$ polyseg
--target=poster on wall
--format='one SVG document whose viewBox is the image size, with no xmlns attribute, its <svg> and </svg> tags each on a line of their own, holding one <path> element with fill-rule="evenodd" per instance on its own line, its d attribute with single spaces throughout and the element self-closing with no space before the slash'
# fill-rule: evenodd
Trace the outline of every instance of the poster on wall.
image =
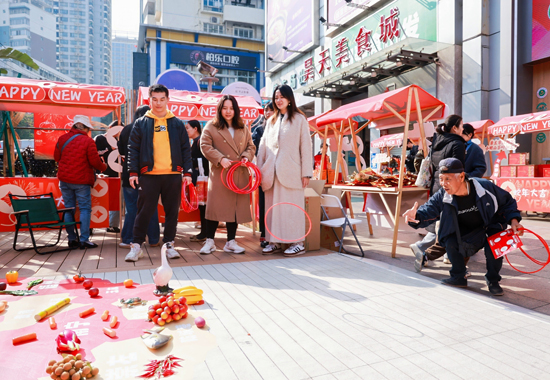
<svg viewBox="0 0 550 380">
<path fill-rule="evenodd" d="M 532 7 L 532 61 L 539 60 L 545 58 L 550 57 L 550 0 L 533 0 Z"/>
<path fill-rule="evenodd" d="M 314 13 L 313 0 L 269 0 L 267 6 L 267 32 L 266 41 L 268 57 L 271 57 L 275 61 L 283 61 L 295 53 L 283 50 L 283 45 L 290 50 L 298 51 L 312 47 L 314 40 Z M 266 61 L 269 69 L 277 64 Z"/>
<path fill-rule="evenodd" d="M 39 129 L 35 130 L 34 137 L 35 158 L 43 160 L 54 160 L 54 154 L 55 146 L 59 137 L 66 133 L 67 130 L 71 129 L 73 124 L 72 117 L 65 115 L 61 115 L 38 113 L 34 113 L 34 127 Z"/>
</svg>

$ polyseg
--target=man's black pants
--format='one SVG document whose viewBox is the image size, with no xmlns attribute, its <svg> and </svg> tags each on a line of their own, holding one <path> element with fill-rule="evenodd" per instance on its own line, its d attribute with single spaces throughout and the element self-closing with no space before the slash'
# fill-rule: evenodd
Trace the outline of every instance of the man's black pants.
<svg viewBox="0 0 550 380">
<path fill-rule="evenodd" d="M 448 257 L 452 265 L 450 272 L 451 277 L 457 279 L 463 279 L 466 272 L 466 266 L 463 255 L 459 251 L 458 240 L 454 234 L 447 237 L 445 240 L 444 246 L 447 252 Z M 487 240 L 485 240 L 484 251 L 486 259 L 486 266 L 487 272 L 485 277 L 488 282 L 498 282 L 502 279 L 499 273 L 502 267 L 503 258 L 495 259 L 491 249 Z M 504 230 L 494 229 L 487 229 L 487 236 L 491 236 Z"/>
<path fill-rule="evenodd" d="M 165 212 L 165 226 L 163 234 L 163 242 L 165 243 L 174 241 L 176 235 L 179 211 L 181 200 L 182 176 L 179 174 L 153 175 L 142 175 L 139 179 L 138 191 L 137 214 L 133 231 L 133 243 L 142 244 L 145 240 L 146 235 L 149 222 L 154 213 L 157 208 L 158 200 L 160 196 Z"/>
</svg>

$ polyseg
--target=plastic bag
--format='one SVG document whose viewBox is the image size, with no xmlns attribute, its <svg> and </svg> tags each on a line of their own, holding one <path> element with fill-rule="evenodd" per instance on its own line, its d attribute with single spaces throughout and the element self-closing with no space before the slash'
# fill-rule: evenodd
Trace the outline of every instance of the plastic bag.
<svg viewBox="0 0 550 380">
<path fill-rule="evenodd" d="M 206 205 L 207 198 L 208 184 L 208 176 L 205 176 L 204 169 L 201 157 L 198 160 L 199 171 L 199 175 L 197 178 L 197 183 L 196 188 L 198 200 L 198 205 Z"/>
<path fill-rule="evenodd" d="M 419 187 L 422 187 L 427 188 L 430 186 L 432 174 L 431 171 L 431 156 L 428 156 L 422 160 L 415 185 Z"/>
</svg>

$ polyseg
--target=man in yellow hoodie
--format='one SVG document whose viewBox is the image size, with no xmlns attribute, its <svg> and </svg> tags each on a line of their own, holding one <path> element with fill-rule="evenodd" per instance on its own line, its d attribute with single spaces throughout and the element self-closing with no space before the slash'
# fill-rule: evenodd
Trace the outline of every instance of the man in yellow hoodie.
<svg viewBox="0 0 550 380">
<path fill-rule="evenodd" d="M 176 233 L 181 199 L 182 180 L 191 183 L 192 163 L 189 138 L 183 122 L 174 116 L 172 112 L 167 109 L 167 104 L 169 100 L 169 91 L 164 85 L 156 84 L 149 87 L 149 101 L 151 109 L 141 118 L 136 121 L 129 138 L 128 147 L 128 168 L 130 185 L 139 191 L 137 207 L 137 213 L 133 233 L 133 240 L 130 251 L 126 257 L 125 261 L 136 261 L 144 255 L 140 246 L 144 243 L 149 222 L 155 211 L 160 195 L 165 213 L 165 224 L 163 240 L 166 246 L 168 258 L 180 258 L 174 247 L 174 241 Z"/>
</svg>

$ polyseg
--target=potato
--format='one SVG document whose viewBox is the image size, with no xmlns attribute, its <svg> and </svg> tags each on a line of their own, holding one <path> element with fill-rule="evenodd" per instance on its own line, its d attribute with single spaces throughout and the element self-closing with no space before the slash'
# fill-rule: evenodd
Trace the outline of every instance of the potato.
<svg viewBox="0 0 550 380">
<path fill-rule="evenodd" d="M 52 366 L 57 363 L 55 359 L 53 359 L 49 361 L 48 366 Z"/>
<path fill-rule="evenodd" d="M 78 369 L 82 368 L 84 366 L 84 362 L 80 360 L 79 360 L 75 362 L 75 367 Z"/>
<path fill-rule="evenodd" d="M 70 372 L 63 372 L 61 376 L 60 375 L 61 380 L 68 380 L 70 376 L 69 373 Z"/>
<path fill-rule="evenodd" d="M 56 376 L 60 376 L 62 374 L 63 370 L 63 368 L 61 367 L 57 367 L 54 372 Z"/>
<path fill-rule="evenodd" d="M 69 372 L 70 375 L 72 376 L 76 371 L 76 369 L 72 368 Z"/>
<path fill-rule="evenodd" d="M 82 374 L 86 376 L 87 375 L 89 374 L 91 370 L 89 366 L 85 366 L 82 370 Z"/>
<path fill-rule="evenodd" d="M 64 358 L 62 362 L 65 363 L 67 363 L 71 360 L 68 356 Z"/>
<path fill-rule="evenodd" d="M 53 368 L 50 366 L 49 365 L 46 369 L 46 373 L 48 374 L 52 374 L 53 372 Z"/>
<path fill-rule="evenodd" d="M 94 369 L 93 367 L 91 374 L 93 375 L 91 376 L 96 376 L 99 372 L 99 368 L 95 367 Z"/>
<path fill-rule="evenodd" d="M 55 373 L 52 373 L 50 376 L 51 379 L 55 379 L 59 376 L 55 375 Z"/>
<path fill-rule="evenodd" d="M 70 366 L 74 366 L 75 362 L 75 361 L 76 360 L 72 359 L 68 362 L 72 365 Z"/>
<path fill-rule="evenodd" d="M 79 373 L 74 373 L 71 378 L 71 380 L 80 380 L 81 378 L 81 374 Z"/>
<path fill-rule="evenodd" d="M 75 358 L 77 360 L 81 360 L 82 359 L 82 355 L 80 353 L 76 355 Z"/>
<path fill-rule="evenodd" d="M 72 365 L 68 362 L 63 366 L 63 370 L 68 372 L 73 366 L 74 365 Z"/>
</svg>

